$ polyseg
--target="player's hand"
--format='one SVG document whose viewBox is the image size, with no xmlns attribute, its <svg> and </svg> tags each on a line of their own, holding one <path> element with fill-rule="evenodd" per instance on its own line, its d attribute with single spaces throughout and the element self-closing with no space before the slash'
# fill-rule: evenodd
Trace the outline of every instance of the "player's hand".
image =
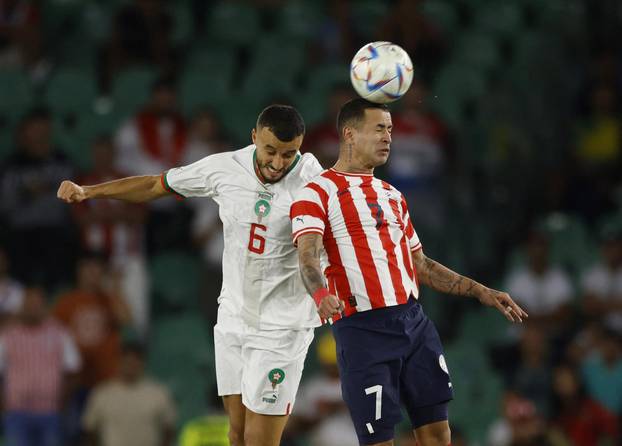
<svg viewBox="0 0 622 446">
<path fill-rule="evenodd" d="M 62 200 L 68 203 L 78 203 L 88 198 L 84 189 L 84 188 L 68 180 L 64 180 L 61 184 L 57 192 L 57 197 Z"/>
<path fill-rule="evenodd" d="M 517 304 L 513 300 L 508 293 L 503 292 L 488 288 L 484 288 L 478 297 L 481 303 L 488 306 L 492 306 L 498 309 L 509 321 L 522 323 L 524 319 L 528 317 L 528 314 Z"/>
<path fill-rule="evenodd" d="M 334 315 L 343 311 L 345 307 L 342 301 L 337 297 L 331 294 L 327 294 L 322 300 L 318 308 L 318 313 L 321 318 L 326 320 L 330 318 Z"/>
</svg>

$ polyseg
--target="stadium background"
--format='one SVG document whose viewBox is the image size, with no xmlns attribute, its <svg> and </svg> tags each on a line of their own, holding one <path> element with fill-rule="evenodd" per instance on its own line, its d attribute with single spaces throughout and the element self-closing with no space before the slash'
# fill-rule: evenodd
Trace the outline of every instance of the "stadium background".
<svg viewBox="0 0 622 446">
<path fill-rule="evenodd" d="M 51 307 L 73 286 L 76 261 L 86 249 L 102 248 L 108 256 L 110 277 L 128 274 L 111 246 L 81 239 L 96 218 L 106 225 L 130 225 L 122 213 L 133 214 L 131 226 L 139 247 L 128 248 L 139 266 L 130 278 L 142 290 L 131 304 L 136 323 L 122 328 L 123 338 L 143 340 L 148 347 L 148 370 L 174 394 L 179 414 L 179 434 L 188 419 L 221 413 L 215 391 L 212 334 L 219 278 L 217 226 L 213 209 L 188 201 L 126 209 L 109 215 L 50 204 L 58 186 L 46 163 L 51 160 L 72 178 L 97 178 L 111 162 L 123 173 L 149 173 L 145 169 L 248 144 L 256 115 L 267 103 L 282 102 L 297 106 L 307 122 L 307 137 L 302 149 L 318 153 L 326 168 L 336 156 L 333 105 L 353 94 L 348 83 L 348 63 L 357 49 L 370 40 L 391 40 L 408 50 L 415 67 L 415 82 L 409 95 L 392 106 L 396 126 L 391 161 L 377 173 L 404 191 L 427 255 L 484 283 L 507 290 L 512 284 L 534 321 L 525 330 L 511 330 L 500 315 L 475 303 L 423 291 L 422 304 L 441 332 L 456 393 L 449 411 L 456 444 L 563 444 L 565 411 L 558 384 L 559 365 L 563 363 L 581 380 L 586 396 L 606 408 L 614 420 L 622 415 L 622 349 L 619 323 L 605 314 L 622 313 L 622 247 L 622 130 L 619 111 L 622 75 L 619 35 L 622 7 L 618 1 L 542 0 L 358 0 L 156 1 L 5 0 L 0 2 L 0 238 L 13 278 L 24 285 L 44 285 Z M 121 163 L 125 131 L 140 110 L 155 110 L 153 91 L 176 94 L 177 115 L 164 97 L 164 115 L 184 137 L 173 155 L 144 148 L 157 162 L 140 166 Z M 51 150 L 33 156 L 41 171 L 34 192 L 25 194 L 10 178 L 24 166 L 23 149 L 28 119 L 51 124 Z M 302 415 L 294 420 L 283 444 L 315 444 L 323 423 L 344 408 L 310 399 Z M 307 360 L 301 392 L 325 378 L 329 383 L 330 342 L 320 328 Z M 600 295 L 588 276 L 608 255 L 621 284 Z M 351 430 L 346 421 L 333 432 Z"/>
</svg>

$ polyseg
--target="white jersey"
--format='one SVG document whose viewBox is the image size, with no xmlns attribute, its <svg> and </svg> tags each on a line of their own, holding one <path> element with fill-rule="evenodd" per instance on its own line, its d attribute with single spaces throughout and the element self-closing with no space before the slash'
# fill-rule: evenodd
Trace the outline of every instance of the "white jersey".
<svg viewBox="0 0 622 446">
<path fill-rule="evenodd" d="M 298 155 L 289 170 L 281 180 L 275 183 L 261 183 L 255 171 L 255 146 L 251 145 L 239 150 L 211 155 L 187 166 L 172 169 L 162 175 L 163 181 L 168 189 L 184 197 L 211 197 L 219 206 L 219 215 L 223 225 L 224 240 L 223 263 L 223 285 L 219 299 L 220 309 L 233 316 L 241 317 L 248 325 L 260 329 L 307 328 L 321 325 L 315 306 L 304 286 L 299 271 L 297 252 L 292 242 L 289 210 L 294 198 L 300 189 L 323 170 L 316 158 L 310 154 Z"/>
</svg>

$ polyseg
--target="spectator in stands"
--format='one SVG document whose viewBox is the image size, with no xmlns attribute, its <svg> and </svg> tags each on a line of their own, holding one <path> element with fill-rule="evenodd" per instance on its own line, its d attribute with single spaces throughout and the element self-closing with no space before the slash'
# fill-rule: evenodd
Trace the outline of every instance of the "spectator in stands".
<svg viewBox="0 0 622 446">
<path fill-rule="evenodd" d="M 0 244 L 0 328 L 21 310 L 23 303 L 24 290 L 22 285 L 9 275 L 9 270 L 10 264 L 7 252 L 4 247 Z"/>
<path fill-rule="evenodd" d="M 5 162 L 0 169 L 0 219 L 8 232 L 8 248 L 15 277 L 24 282 L 41 284 L 48 290 L 69 282 L 74 263 L 77 239 L 68 208 L 56 198 L 56 187 L 63 178 L 73 175 L 73 168 L 62 153 L 52 148 L 52 118 L 49 110 L 37 108 L 28 112 L 19 123 L 17 130 L 17 149 Z"/>
<path fill-rule="evenodd" d="M 162 385 L 146 377 L 144 373 L 144 354 L 142 346 L 135 344 L 124 345 L 117 379 L 98 385 L 89 398 L 83 420 L 83 425 L 89 440 L 89 445 L 110 446 L 131 446 L 144 445 L 173 446 L 176 419 L 174 403 L 167 389 Z"/>
<path fill-rule="evenodd" d="M 607 327 L 602 330 L 602 336 L 599 338 L 598 349 L 594 351 L 584 359 L 581 368 L 585 383 L 588 396 L 601 404 L 617 416 L 622 416 L 622 335 Z"/>
<path fill-rule="evenodd" d="M 72 388 L 72 376 L 80 369 L 80 357 L 71 336 L 58 323 L 48 316 L 44 291 L 40 288 L 27 288 L 19 318 L 7 327 L 0 338 L 0 371 L 3 377 L 4 415 L 4 432 L 8 445 L 31 446 L 61 446 L 65 444 L 61 438 L 61 410 Z"/>
<path fill-rule="evenodd" d="M 547 428 L 546 423 L 542 416 L 537 412 L 536 407 L 530 400 L 513 391 L 507 391 L 503 398 L 502 405 L 502 417 L 495 421 L 489 429 L 487 437 L 487 444 L 490 446 L 553 446 Z"/>
<path fill-rule="evenodd" d="M 421 68 L 423 76 L 429 77 L 431 73 L 435 73 L 438 66 L 443 61 L 446 46 L 442 34 L 421 12 L 421 6 L 424 0 L 397 0 L 393 6 L 389 9 L 389 13 L 379 27 L 377 40 L 384 40 L 398 43 L 411 55 L 416 55 L 417 66 Z"/>
<path fill-rule="evenodd" d="M 542 328 L 535 324 L 527 324 L 521 334 L 519 345 L 519 362 L 511 365 L 512 369 L 511 387 L 523 396 L 530 400 L 536 407 L 537 412 L 545 416 L 549 413 L 549 396 L 551 392 L 551 385 L 552 375 L 550 352 L 551 347 Z"/>
<path fill-rule="evenodd" d="M 103 253 L 110 261 L 111 267 L 120 277 L 122 294 L 131 310 L 133 325 L 141 337 L 147 334 L 149 310 L 148 299 L 148 281 L 146 267 L 144 240 L 144 228 L 146 216 L 146 209 L 143 205 L 131 204 L 116 200 L 90 200 L 73 207 L 81 232 L 82 246 L 86 251 Z M 81 177 L 82 184 L 96 184 L 128 176 L 123 171 L 119 171 L 115 166 L 116 149 L 111 138 L 104 135 L 94 140 L 92 147 L 93 168 Z"/>
<path fill-rule="evenodd" d="M 115 15 L 110 39 L 101 50 L 99 72 L 101 76 L 100 85 L 103 93 L 108 92 L 112 80 L 117 72 L 131 65 L 156 65 L 163 73 L 173 73 L 177 64 L 179 55 L 173 45 L 172 38 L 175 24 L 173 18 L 166 10 L 165 2 L 161 0 L 135 0 L 134 2 L 124 5 Z"/>
<path fill-rule="evenodd" d="M 583 307 L 586 314 L 601 322 L 605 322 L 611 327 L 622 333 L 622 231 L 612 229 L 603 234 L 601 244 L 601 260 L 595 265 L 584 273 L 581 282 Z"/>
<path fill-rule="evenodd" d="M 441 232 L 445 219 L 445 204 L 443 184 L 447 181 L 446 175 L 449 159 L 449 139 L 448 130 L 440 118 L 429 109 L 426 101 L 428 93 L 427 88 L 422 82 L 416 81 L 402 99 L 401 108 L 393 116 L 392 155 L 386 166 L 388 181 L 401 191 L 406 198 L 410 211 L 418 225 L 425 231 Z M 426 212 L 417 212 L 423 208 Z"/>
<path fill-rule="evenodd" d="M 612 445 L 619 432 L 619 424 L 615 414 L 611 412 L 600 404 L 587 396 L 579 373 L 571 365 L 563 364 L 555 368 L 553 384 L 553 424 L 564 438 L 567 443 L 576 446 L 592 446 L 610 440 Z"/>
<path fill-rule="evenodd" d="M 590 101 L 587 115 L 577 122 L 575 130 L 576 136 L 576 143 L 574 157 L 573 187 L 570 191 L 570 198 L 573 209 L 577 210 L 592 222 L 606 213 L 615 211 L 615 204 L 612 192 L 621 183 L 619 173 L 622 166 L 622 126 L 619 99 L 613 86 L 606 84 L 594 85 L 590 93 Z"/>
<path fill-rule="evenodd" d="M 319 339 L 317 345 L 318 358 L 322 368 L 321 372 L 310 378 L 302 384 L 293 414 L 288 426 L 288 437 L 295 437 L 305 434 L 309 436 L 311 446 L 354 446 L 359 444 L 346 406 L 341 397 L 341 387 L 337 365 L 335 342 L 330 332 L 325 332 Z"/>
<path fill-rule="evenodd" d="M 330 168 L 336 163 L 338 153 L 335 148 L 339 146 L 339 137 L 336 126 L 337 120 L 337 115 L 342 105 L 355 97 L 352 88 L 349 84 L 338 84 L 333 87 L 327 99 L 326 118 L 311 128 L 305 137 L 301 151 L 313 153 L 324 168 Z"/>
<path fill-rule="evenodd" d="M 228 143 L 223 135 L 223 129 L 220 120 L 214 111 L 206 107 L 202 107 L 194 112 L 190 126 L 186 148 L 184 150 L 184 156 L 182 164 L 189 164 L 212 154 L 220 152 L 228 148 Z"/>
<path fill-rule="evenodd" d="M 67 434 L 71 442 L 75 442 L 80 436 L 80 419 L 88 394 L 94 386 L 103 381 L 114 377 L 119 363 L 121 330 L 130 323 L 130 313 L 121 295 L 118 277 L 107 275 L 107 265 L 103 256 L 96 254 L 86 254 L 79 260 L 77 270 L 77 284 L 76 289 L 60 296 L 54 311 L 56 317 L 73 334 L 83 359 L 83 367 L 79 377 L 78 388 L 69 406 L 67 416 Z"/>
<path fill-rule="evenodd" d="M 77 272 L 77 284 L 76 289 L 60 296 L 53 313 L 72 333 L 79 347 L 83 361 L 83 366 L 80 384 L 84 387 L 89 388 L 115 375 L 119 360 L 121 329 L 130 323 L 130 313 L 120 293 L 118 280 L 107 275 L 108 266 L 101 254 L 90 253 L 82 256 L 78 263 Z"/>
<path fill-rule="evenodd" d="M 28 69 L 34 76 L 47 73 L 48 68 L 43 58 L 41 40 L 41 16 L 38 2 L 25 0 L 2 0 L 0 4 L 0 69 L 11 67 L 22 67 Z"/>
<path fill-rule="evenodd" d="M 567 328 L 571 311 L 570 305 L 573 297 L 573 289 L 568 275 L 559 267 L 550 264 L 549 255 L 549 242 L 545 233 L 538 231 L 531 231 L 525 244 L 526 263 L 512 270 L 508 276 L 505 287 L 508 293 L 528 312 L 530 322 L 538 324 L 545 328 L 548 335 L 556 336 L 562 334 Z"/>
<path fill-rule="evenodd" d="M 163 172 L 182 163 L 185 158 L 185 151 L 187 147 L 187 128 L 184 118 L 177 108 L 177 95 L 174 81 L 170 78 L 162 78 L 153 83 L 150 99 L 143 109 L 125 123 L 118 131 L 115 138 L 115 144 L 117 149 L 116 164 L 119 170 L 131 175 L 150 175 L 156 172 Z M 162 249 L 182 249 L 190 244 L 189 230 L 190 212 L 172 196 L 149 203 L 149 216 L 147 220 L 147 233 L 146 237 L 147 251 L 150 255 Z M 170 230 L 174 227 L 175 231 Z"/>
<path fill-rule="evenodd" d="M 187 142 L 187 130 L 185 121 L 177 106 L 177 99 L 176 86 L 172 78 L 160 78 L 153 83 L 148 103 L 133 117 L 120 128 L 116 136 L 116 144 L 118 149 L 116 164 L 119 169 L 127 173 L 137 175 L 151 174 L 155 172 L 161 172 L 179 164 L 183 160 Z"/>
</svg>

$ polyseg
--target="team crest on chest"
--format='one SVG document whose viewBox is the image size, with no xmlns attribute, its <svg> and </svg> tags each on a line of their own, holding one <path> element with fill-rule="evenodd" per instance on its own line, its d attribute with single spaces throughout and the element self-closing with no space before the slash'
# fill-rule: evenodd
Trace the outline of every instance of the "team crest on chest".
<svg viewBox="0 0 622 446">
<path fill-rule="evenodd" d="M 274 194 L 267 192 L 258 192 L 258 201 L 255 203 L 254 210 L 259 222 L 261 222 L 262 218 L 268 216 L 271 210 L 271 206 L 270 202 L 272 199 Z"/>
</svg>

